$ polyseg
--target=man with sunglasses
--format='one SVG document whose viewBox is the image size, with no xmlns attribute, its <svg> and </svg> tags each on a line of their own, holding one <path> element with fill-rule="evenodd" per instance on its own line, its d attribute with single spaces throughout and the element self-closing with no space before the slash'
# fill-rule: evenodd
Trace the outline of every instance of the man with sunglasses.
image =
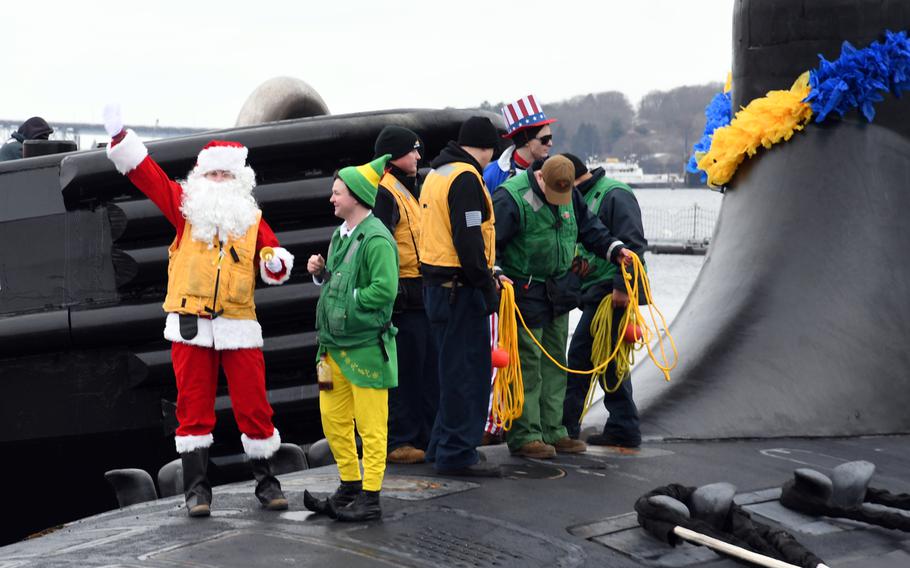
<svg viewBox="0 0 910 568">
<path fill-rule="evenodd" d="M 512 141 L 512 145 L 504 151 L 498 160 L 489 164 L 484 170 L 483 177 L 485 185 L 491 194 L 504 182 L 525 171 L 534 161 L 547 159 L 552 143 L 552 133 L 550 125 L 557 120 L 548 118 L 532 94 L 502 107 L 501 112 L 508 131 L 503 137 Z M 491 371 L 491 392 L 488 407 L 488 416 L 484 425 L 483 445 L 490 445 L 502 443 L 503 430 L 493 410 L 493 392 L 492 387 L 497 372 L 494 367 Z M 494 313 L 490 318 L 492 348 L 498 344 L 498 315 Z"/>
<path fill-rule="evenodd" d="M 557 119 L 548 119 L 542 108 L 536 101 L 533 95 L 529 95 L 502 107 L 501 111 L 508 131 L 503 137 L 511 141 L 512 145 L 504 151 L 497 161 L 490 164 L 485 168 L 483 176 L 487 188 L 492 192 L 508 179 L 525 170 L 535 161 L 547 159 L 552 143 L 552 133 L 550 125 Z"/>
</svg>

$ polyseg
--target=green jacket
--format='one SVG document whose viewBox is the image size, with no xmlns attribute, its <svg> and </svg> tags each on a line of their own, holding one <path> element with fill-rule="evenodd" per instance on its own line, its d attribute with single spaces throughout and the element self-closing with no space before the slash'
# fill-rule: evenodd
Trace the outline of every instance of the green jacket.
<svg viewBox="0 0 910 568">
<path fill-rule="evenodd" d="M 577 251 L 577 255 L 589 262 L 589 272 L 582 281 L 582 291 L 586 290 L 598 283 L 613 279 L 619 269 L 617 265 L 606 260 L 594 254 L 579 243 Z M 602 176 L 584 196 L 585 203 L 596 216 L 599 212 L 604 198 L 612 191 L 619 189 L 633 193 L 630 187 L 624 183 Z"/>
<path fill-rule="evenodd" d="M 570 268 L 574 255 L 578 232 L 574 206 L 572 201 L 555 209 L 531 189 L 528 170 L 505 181 L 497 191 L 507 191 L 518 206 L 519 218 L 519 230 L 502 252 L 502 258 L 498 258 L 498 264 L 506 275 L 520 283 L 529 281 L 543 282 L 549 277 L 563 276 Z"/>
<path fill-rule="evenodd" d="M 342 238 L 339 227 L 333 234 L 326 263 L 326 280 L 322 287 L 317 307 L 318 358 L 328 351 L 351 383 L 361 387 L 376 388 L 392 388 L 397 386 L 397 352 L 395 340 L 397 330 L 391 323 L 392 308 L 398 289 L 398 264 L 397 247 L 391 235 L 378 218 L 370 214 L 354 230 L 350 236 Z"/>
</svg>

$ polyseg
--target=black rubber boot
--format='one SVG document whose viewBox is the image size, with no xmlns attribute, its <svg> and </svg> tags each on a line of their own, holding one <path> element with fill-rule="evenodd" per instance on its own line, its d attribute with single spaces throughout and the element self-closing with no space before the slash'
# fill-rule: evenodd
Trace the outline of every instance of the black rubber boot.
<svg viewBox="0 0 910 568">
<path fill-rule="evenodd" d="M 255 494 L 264 508 L 268 510 L 278 511 L 288 509 L 288 501 L 281 488 L 280 483 L 276 477 L 272 474 L 271 465 L 268 459 L 251 459 L 250 462 L 253 475 L 257 482 Z"/>
<path fill-rule="evenodd" d="M 212 490 L 206 474 L 208 463 L 208 448 L 200 448 L 190 452 L 181 454 L 183 481 L 187 510 L 190 517 L 206 517 L 210 515 L 212 499 Z"/>
<path fill-rule="evenodd" d="M 304 505 L 308 510 L 335 518 L 335 511 L 352 503 L 362 490 L 362 482 L 359 480 L 347 482 L 343 480 L 332 496 L 325 499 L 317 499 L 305 490 L 304 495 Z"/>
<path fill-rule="evenodd" d="M 363 490 L 350 505 L 336 510 L 336 516 L 337 520 L 345 522 L 357 522 L 373 520 L 381 518 L 382 513 L 380 505 L 380 491 L 369 491 Z"/>
</svg>

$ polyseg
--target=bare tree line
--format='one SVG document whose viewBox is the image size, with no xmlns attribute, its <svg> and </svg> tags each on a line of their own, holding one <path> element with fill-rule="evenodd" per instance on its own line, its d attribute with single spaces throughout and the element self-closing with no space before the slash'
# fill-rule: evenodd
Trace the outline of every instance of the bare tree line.
<svg viewBox="0 0 910 568">
<path fill-rule="evenodd" d="M 682 173 L 693 143 L 701 136 L 705 124 L 704 107 L 722 87 L 722 83 L 710 83 L 705 85 L 684 86 L 665 91 L 653 91 L 644 96 L 636 108 L 622 92 L 611 91 L 581 95 L 559 102 L 542 103 L 548 115 L 559 119 L 554 125 L 554 152 L 567 151 L 584 158 L 599 159 L 613 158 L 638 162 L 646 173 Z M 478 108 L 498 112 L 503 103 L 484 102 Z"/>
</svg>

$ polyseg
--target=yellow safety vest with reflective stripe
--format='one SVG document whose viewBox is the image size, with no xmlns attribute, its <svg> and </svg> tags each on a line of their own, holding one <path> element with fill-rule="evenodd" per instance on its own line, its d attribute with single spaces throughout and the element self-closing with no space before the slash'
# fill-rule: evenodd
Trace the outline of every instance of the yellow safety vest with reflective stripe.
<svg viewBox="0 0 910 568">
<path fill-rule="evenodd" d="M 443 267 L 462 267 L 453 242 L 448 197 L 452 182 L 462 173 L 469 172 L 476 177 L 482 187 L 489 218 L 481 223 L 481 228 L 488 267 L 492 268 L 495 262 L 495 240 L 494 217 L 492 201 L 481 176 L 473 166 L 464 162 L 451 162 L 429 172 L 421 190 L 420 204 L 421 208 L 421 239 L 419 243 L 419 251 L 421 262 L 429 265 Z"/>
<path fill-rule="evenodd" d="M 387 172 L 380 181 L 380 185 L 389 191 L 395 199 L 399 209 L 400 217 L 393 236 L 398 246 L 399 258 L 399 277 L 404 278 L 415 278 L 420 276 L 418 247 L 421 237 L 421 214 L 418 200 L 408 190 L 395 176 Z"/>
<path fill-rule="evenodd" d="M 198 241 L 192 238 L 192 226 L 187 220 L 179 244 L 176 239 L 169 248 L 168 283 L 167 295 L 162 308 L 169 313 L 219 316 L 235 319 L 255 320 L 254 288 L 257 264 L 254 260 L 261 213 L 257 213 L 256 221 L 250 226 L 245 235 L 237 239 L 230 238 L 222 245 L 215 236 L 211 243 Z"/>
</svg>

